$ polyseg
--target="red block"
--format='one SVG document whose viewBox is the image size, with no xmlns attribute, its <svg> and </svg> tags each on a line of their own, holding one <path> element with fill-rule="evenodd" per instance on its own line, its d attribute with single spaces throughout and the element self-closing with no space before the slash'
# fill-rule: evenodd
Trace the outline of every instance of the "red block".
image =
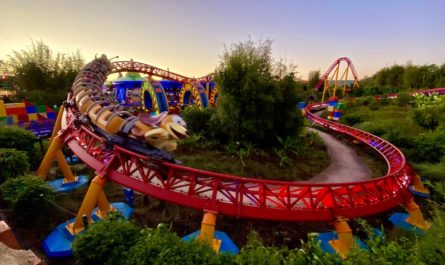
<svg viewBox="0 0 445 265">
<path fill-rule="evenodd" d="M 19 114 L 18 117 L 18 121 L 23 122 L 28 122 L 29 120 L 28 114 Z"/>
<path fill-rule="evenodd" d="M 46 112 L 55 112 L 53 111 L 55 110 L 50 107 L 46 106 Z"/>
<path fill-rule="evenodd" d="M 46 113 L 38 113 L 37 117 L 38 115 L 38 120 L 46 120 L 47 118 L 47 117 Z"/>
<path fill-rule="evenodd" d="M 6 108 L 7 115 L 25 115 L 27 114 L 26 109 L 27 108 Z"/>
</svg>

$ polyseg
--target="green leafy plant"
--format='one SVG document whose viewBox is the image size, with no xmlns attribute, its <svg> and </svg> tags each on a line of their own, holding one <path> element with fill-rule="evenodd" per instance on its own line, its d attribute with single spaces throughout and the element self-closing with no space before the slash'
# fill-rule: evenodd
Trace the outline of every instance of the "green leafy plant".
<svg viewBox="0 0 445 265">
<path fill-rule="evenodd" d="M 215 253 L 208 244 L 194 240 L 185 242 L 181 240 L 178 236 L 168 230 L 168 229 L 165 225 L 161 225 L 154 229 L 147 229 L 142 230 L 141 235 L 135 245 L 130 249 L 130 253 L 125 264 L 132 265 L 165 264 L 223 264 L 218 261 L 222 259 L 230 264 L 230 260 L 229 257 L 217 255 Z"/>
<path fill-rule="evenodd" d="M 0 126 L 0 148 L 13 148 L 19 151 L 25 151 L 28 157 L 29 165 L 30 163 L 32 169 L 36 168 L 40 161 L 40 156 L 36 149 L 34 144 L 37 138 L 30 132 L 26 130 L 19 127 L 13 126 Z"/>
<path fill-rule="evenodd" d="M 43 180 L 34 176 L 23 176 L 15 178 L 10 178 L 0 185 L 0 190 L 7 205 L 13 209 L 20 220 L 28 223 L 29 222 L 35 221 L 35 217 L 43 216 L 50 207 L 49 203 L 53 201 L 55 197 L 55 193 L 51 187 Z"/>
<path fill-rule="evenodd" d="M 73 249 L 74 255 L 80 264 L 126 264 L 130 248 L 135 244 L 140 236 L 139 228 L 134 225 L 130 222 L 125 220 L 118 212 L 111 212 L 105 219 L 92 225 L 89 229 L 75 237 L 73 244 Z"/>
<path fill-rule="evenodd" d="M 9 178 L 11 178 L 23 175 L 29 170 L 28 158 L 25 152 L 21 151 L 18 151 L 14 149 L 0 149 L 0 184 Z"/>
</svg>

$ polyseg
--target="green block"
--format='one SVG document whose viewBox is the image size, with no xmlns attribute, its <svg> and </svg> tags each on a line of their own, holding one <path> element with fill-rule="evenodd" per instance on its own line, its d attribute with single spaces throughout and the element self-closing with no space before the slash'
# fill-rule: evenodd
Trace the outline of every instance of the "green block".
<svg viewBox="0 0 445 265">
<path fill-rule="evenodd" d="M 7 125 L 7 116 L 0 116 L 0 125 Z"/>
<path fill-rule="evenodd" d="M 338 103 L 336 108 L 339 109 L 344 109 L 345 108 L 345 104 L 343 103 Z"/>
<path fill-rule="evenodd" d="M 36 113 L 45 113 L 46 111 L 46 106 L 44 105 L 37 105 L 35 106 L 36 108 Z"/>
</svg>

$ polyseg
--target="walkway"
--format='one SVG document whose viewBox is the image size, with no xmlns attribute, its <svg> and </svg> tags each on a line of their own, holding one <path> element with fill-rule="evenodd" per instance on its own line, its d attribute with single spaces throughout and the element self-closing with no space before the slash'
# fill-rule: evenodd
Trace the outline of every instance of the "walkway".
<svg viewBox="0 0 445 265">
<path fill-rule="evenodd" d="M 313 128 L 307 128 L 309 131 L 318 133 L 325 143 L 329 155 L 331 159 L 331 164 L 323 171 L 315 175 L 312 179 L 308 180 L 310 182 L 322 182 L 326 183 L 347 182 L 357 181 L 370 179 L 372 175 L 371 170 L 357 154 L 354 149 L 329 134 Z"/>
</svg>

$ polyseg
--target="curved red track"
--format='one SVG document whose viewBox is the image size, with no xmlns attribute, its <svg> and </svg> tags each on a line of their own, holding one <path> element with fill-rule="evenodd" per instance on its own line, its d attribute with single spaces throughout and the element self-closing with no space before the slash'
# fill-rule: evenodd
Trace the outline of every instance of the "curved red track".
<svg viewBox="0 0 445 265">
<path fill-rule="evenodd" d="M 99 174 L 117 183 L 147 195 L 173 203 L 193 208 L 215 211 L 219 213 L 244 218 L 258 218 L 274 220 L 299 221 L 331 221 L 340 216 L 351 218 L 375 214 L 399 205 L 412 197 L 409 188 L 412 178 L 415 174 L 409 167 L 402 152 L 390 143 L 369 133 L 347 126 L 325 120 L 311 113 L 312 109 L 323 107 L 319 102 L 306 107 L 307 118 L 315 123 L 335 132 L 351 136 L 375 149 L 387 161 L 388 167 L 387 175 L 366 181 L 345 183 L 332 183 L 284 182 L 246 178 L 205 171 L 165 162 L 153 161 L 148 157 L 115 145 L 107 144 L 106 139 L 94 133 L 85 126 L 76 127 L 75 121 L 80 115 L 75 108 L 68 108 L 64 114 L 62 125 L 64 139 L 75 154 Z M 122 71 L 149 71 L 131 68 L 132 62 L 124 66 L 120 66 Z M 112 63 L 115 68 L 119 66 L 124 64 Z"/>
<path fill-rule="evenodd" d="M 353 65 L 351 60 L 347 57 L 341 57 L 333 62 L 326 72 L 322 75 L 319 81 L 315 84 L 314 89 L 317 90 L 323 85 L 325 80 L 326 80 L 333 69 L 343 61 L 347 63 L 352 72 L 354 78 L 358 83 L 358 76 L 355 69 L 354 65 Z"/>
</svg>

